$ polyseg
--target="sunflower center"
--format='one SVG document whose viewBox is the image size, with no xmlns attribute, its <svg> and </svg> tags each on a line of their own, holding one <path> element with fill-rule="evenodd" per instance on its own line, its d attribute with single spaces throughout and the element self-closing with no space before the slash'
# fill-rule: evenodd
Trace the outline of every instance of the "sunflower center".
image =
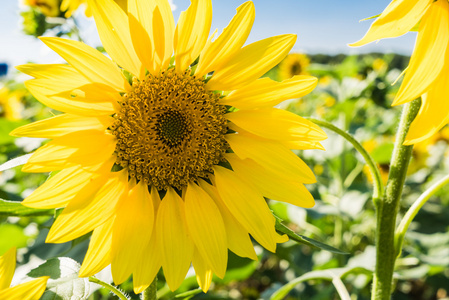
<svg viewBox="0 0 449 300">
<path fill-rule="evenodd" d="M 182 141 L 186 134 L 187 126 L 187 120 L 185 116 L 181 112 L 174 110 L 169 109 L 164 112 L 158 117 L 157 126 L 158 133 L 160 137 L 166 144 L 170 146 L 174 146 Z"/>
<path fill-rule="evenodd" d="M 292 65 L 291 70 L 291 74 L 296 75 L 301 74 L 302 72 L 302 67 L 300 63 L 298 62 L 296 62 Z"/>
<path fill-rule="evenodd" d="M 114 116 L 116 120 L 109 130 L 117 137 L 116 153 L 117 157 L 116 164 L 128 170 L 130 177 L 154 186 L 159 190 L 166 190 L 169 186 L 181 189 L 187 185 L 189 181 L 205 178 L 212 173 L 212 167 L 224 159 L 224 154 L 229 147 L 224 139 L 227 131 L 227 122 L 224 116 L 226 108 L 218 103 L 219 95 L 207 90 L 203 80 L 190 76 L 188 72 L 179 73 L 171 69 L 156 76 L 148 75 L 143 81 L 133 80 L 132 91 L 122 96 L 121 110 Z"/>
</svg>

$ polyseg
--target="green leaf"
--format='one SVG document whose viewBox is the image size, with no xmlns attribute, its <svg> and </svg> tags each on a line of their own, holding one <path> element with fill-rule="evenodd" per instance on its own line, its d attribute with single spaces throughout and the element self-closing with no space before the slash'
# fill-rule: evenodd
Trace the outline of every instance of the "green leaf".
<svg viewBox="0 0 449 300">
<path fill-rule="evenodd" d="M 27 216 L 52 216 L 55 210 L 51 209 L 40 209 L 30 208 L 23 205 L 19 202 L 0 199 L 0 216 L 22 216 L 20 217 Z"/>
<path fill-rule="evenodd" d="M 0 225 L 0 255 L 2 255 L 8 250 L 12 247 L 21 248 L 26 247 L 29 237 L 25 235 L 23 228 L 15 224 L 10 224 L 6 223 Z"/>
<path fill-rule="evenodd" d="M 18 121 L 14 121 L 1 118 L 0 121 L 0 144 L 6 144 L 11 143 L 14 141 L 15 137 L 9 135 L 10 132 L 14 129 L 18 127 L 26 124 L 30 122 L 22 120 Z"/>
<path fill-rule="evenodd" d="M 95 288 L 94 284 L 89 282 L 89 278 L 79 278 L 78 274 L 80 267 L 79 263 L 67 257 L 49 259 L 38 267 L 30 271 L 27 275 L 34 278 L 45 276 L 51 277 L 47 283 L 47 289 L 42 296 L 41 300 L 50 300 L 75 299 L 84 300 L 88 298 Z"/>
<path fill-rule="evenodd" d="M 175 298 L 181 298 L 185 300 L 190 299 L 194 296 L 202 292 L 202 290 L 200 289 L 195 289 L 197 290 L 193 290 L 176 295 Z"/>
<path fill-rule="evenodd" d="M 304 244 L 312 247 L 316 247 L 333 253 L 346 255 L 350 253 L 348 253 L 328 245 L 313 239 L 297 234 L 294 232 L 289 228 L 280 222 L 282 222 L 282 219 L 281 219 L 275 215 L 276 221 L 275 227 L 277 231 L 282 233 L 287 234 L 290 239 L 295 241 L 298 243 Z"/>
<path fill-rule="evenodd" d="M 386 143 L 382 144 L 375 148 L 371 153 L 372 158 L 378 163 L 382 164 L 386 164 L 390 162 L 391 156 L 393 152 L 394 144 L 395 143 L 389 142 L 391 143 Z"/>
<path fill-rule="evenodd" d="M 256 271 L 258 264 L 259 263 L 248 258 L 241 257 L 237 255 L 230 251 L 228 253 L 228 259 L 227 270 L 224 279 L 217 278 L 219 277 L 214 278 L 214 282 L 218 282 L 224 284 L 228 284 L 233 281 L 243 281 L 247 279 Z"/>
</svg>

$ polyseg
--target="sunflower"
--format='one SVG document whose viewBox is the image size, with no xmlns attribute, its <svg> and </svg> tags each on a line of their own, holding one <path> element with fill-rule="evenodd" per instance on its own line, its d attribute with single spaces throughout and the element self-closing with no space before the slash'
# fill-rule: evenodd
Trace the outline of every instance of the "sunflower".
<svg viewBox="0 0 449 300">
<path fill-rule="evenodd" d="M 18 120 L 22 118 L 22 114 L 23 106 L 21 100 L 24 95 L 23 91 L 19 90 L 15 91 L 11 91 L 9 88 L 0 86 L 0 117 L 3 117 L 9 120 Z"/>
<path fill-rule="evenodd" d="M 265 197 L 305 207 L 314 206 L 314 200 L 303 184 L 315 183 L 314 175 L 304 162 L 289 149 L 321 149 L 320 141 L 326 138 L 325 133 L 316 125 L 294 114 L 271 107 L 284 100 L 305 95 L 317 85 L 317 79 L 309 76 L 296 76 L 282 82 L 260 77 L 282 60 L 296 42 L 296 36 L 289 34 L 272 37 L 242 47 L 248 36 L 255 17 L 254 4 L 250 1 L 242 4 L 229 24 L 215 40 L 208 38 L 212 15 L 211 0 L 196 0 L 181 14 L 176 28 L 168 1 L 128 1 L 128 15 L 112 0 L 88 1 L 96 22 L 102 42 L 112 61 L 96 50 L 80 42 L 59 38 L 42 37 L 42 41 L 66 60 L 68 64 L 24 65 L 17 68 L 35 78 L 25 83 L 32 94 L 45 105 L 65 113 L 15 129 L 11 135 L 54 139 L 35 152 L 22 169 L 27 172 L 60 171 L 24 200 L 23 205 L 39 208 L 65 208 L 57 218 L 48 235 L 47 242 L 63 243 L 93 231 L 89 247 L 80 272 L 80 277 L 91 276 L 111 263 L 114 282 L 120 284 L 133 274 L 134 291 L 139 294 L 151 283 L 161 266 L 169 286 L 173 291 L 181 284 L 192 262 L 200 288 L 207 292 L 214 272 L 221 279 L 225 274 L 229 249 L 240 256 L 257 259 L 249 234 L 265 248 L 274 253 L 277 244 L 288 238 L 275 232 L 275 220 L 265 201 Z"/>
<path fill-rule="evenodd" d="M 25 0 L 25 4 L 29 6 L 39 8 L 40 12 L 44 15 L 48 17 L 58 17 L 63 15 L 67 18 L 72 17 L 73 12 L 77 10 L 81 4 L 86 4 L 88 0 Z M 125 12 L 127 8 L 127 0 L 113 0 L 118 3 Z M 87 7 L 85 12 L 86 16 L 91 17 L 91 12 L 89 7 Z"/>
<path fill-rule="evenodd" d="M 432 136 L 444 126 L 449 123 L 449 102 L 447 98 L 449 94 L 449 62 L 447 49 L 449 45 L 449 4 L 447 0 L 422 0 L 418 1 L 412 0 L 396 0 L 391 2 L 378 18 L 371 26 L 369 30 L 363 38 L 350 46 L 360 46 L 384 38 L 397 37 L 417 28 L 418 34 L 414 51 L 411 57 L 409 65 L 406 70 L 404 79 L 392 105 L 400 105 L 421 97 L 423 101 L 419 112 L 411 126 L 404 144 L 415 144 Z"/>
<path fill-rule="evenodd" d="M 46 284 L 49 277 L 43 277 L 24 283 L 18 285 L 10 288 L 10 286 L 14 273 L 16 261 L 16 248 L 11 248 L 2 256 L 0 256 L 0 291 L 1 299 L 16 300 L 38 300 L 45 291 Z"/>
<path fill-rule="evenodd" d="M 377 139 L 371 139 L 363 142 L 362 146 L 364 147 L 373 158 L 376 163 L 381 176 L 382 182 L 386 185 L 388 178 L 390 167 L 389 161 L 392 153 L 394 140 L 394 136 L 382 136 Z M 364 165 L 363 171 L 367 178 L 370 183 L 374 182 L 372 174 L 368 165 Z"/>
<path fill-rule="evenodd" d="M 73 13 L 73 12 L 77 10 L 81 4 L 88 4 L 88 0 L 61 0 L 61 4 L 60 7 L 61 11 L 65 12 L 65 16 L 66 18 L 70 17 Z M 114 0 L 125 12 L 127 8 L 127 0 Z M 87 17 L 91 17 L 92 15 L 91 9 L 88 5 L 86 8 L 85 14 Z"/>
<path fill-rule="evenodd" d="M 38 8 L 40 12 L 44 15 L 48 17 L 56 17 L 60 16 L 61 12 L 59 7 L 60 5 L 60 0 L 25 0 L 25 4 L 29 6 Z"/>
<path fill-rule="evenodd" d="M 279 76 L 282 81 L 296 75 L 309 75 L 306 68 L 310 65 L 310 61 L 307 55 L 300 53 L 290 53 L 279 65 Z"/>
</svg>

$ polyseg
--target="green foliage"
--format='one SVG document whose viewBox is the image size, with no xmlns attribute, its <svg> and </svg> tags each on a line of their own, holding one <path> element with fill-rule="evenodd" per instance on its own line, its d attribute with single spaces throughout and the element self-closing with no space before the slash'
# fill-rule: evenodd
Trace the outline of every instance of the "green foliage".
<svg viewBox="0 0 449 300">
<path fill-rule="evenodd" d="M 20 202 L 15 201 L 11 201 L 0 199 L 0 216 L 21 216 L 19 217 L 27 216 L 49 216 L 53 215 L 54 211 L 52 210 L 47 210 L 30 208 L 22 205 Z"/>
<path fill-rule="evenodd" d="M 44 276 L 49 276 L 50 278 L 47 284 L 47 288 L 41 298 L 43 300 L 52 300 L 75 299 L 84 300 L 88 298 L 94 288 L 94 284 L 91 284 L 87 278 L 79 278 L 78 274 L 80 266 L 77 262 L 69 258 L 63 257 L 50 259 L 38 267 L 32 270 L 27 274 L 29 277 L 36 278 Z"/>
<path fill-rule="evenodd" d="M 326 244 L 310 238 L 297 234 L 289 228 L 280 222 L 283 220 L 276 216 L 275 215 L 276 221 L 276 222 L 275 226 L 277 231 L 286 234 L 289 238 L 298 243 L 314 247 L 334 253 L 339 254 L 349 254 Z"/>
</svg>

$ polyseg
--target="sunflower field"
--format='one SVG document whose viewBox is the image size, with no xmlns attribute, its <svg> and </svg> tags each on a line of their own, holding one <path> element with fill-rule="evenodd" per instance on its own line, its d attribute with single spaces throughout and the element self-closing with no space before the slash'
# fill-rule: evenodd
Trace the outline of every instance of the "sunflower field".
<svg viewBox="0 0 449 300">
<path fill-rule="evenodd" d="M 417 36 L 411 56 L 394 53 L 321 54 L 298 51 L 296 34 L 266 35 L 251 43 L 247 41 L 254 24 L 258 1 L 240 1 L 228 25 L 213 32 L 212 21 L 219 13 L 211 0 L 191 0 L 176 20 L 173 13 L 177 1 L 159 0 L 20 0 L 20 34 L 34 42 L 39 39 L 55 60 L 14 65 L 0 61 L 0 300 L 203 299 L 238 299 L 449 300 L 449 63 L 449 2 L 445 0 L 394 0 L 379 14 L 364 21 L 371 24 L 366 34 L 347 47 L 360 47 L 378 40 L 398 37 L 412 30 Z M 82 20 L 93 20 L 100 43 L 92 43 Z"/>
</svg>

